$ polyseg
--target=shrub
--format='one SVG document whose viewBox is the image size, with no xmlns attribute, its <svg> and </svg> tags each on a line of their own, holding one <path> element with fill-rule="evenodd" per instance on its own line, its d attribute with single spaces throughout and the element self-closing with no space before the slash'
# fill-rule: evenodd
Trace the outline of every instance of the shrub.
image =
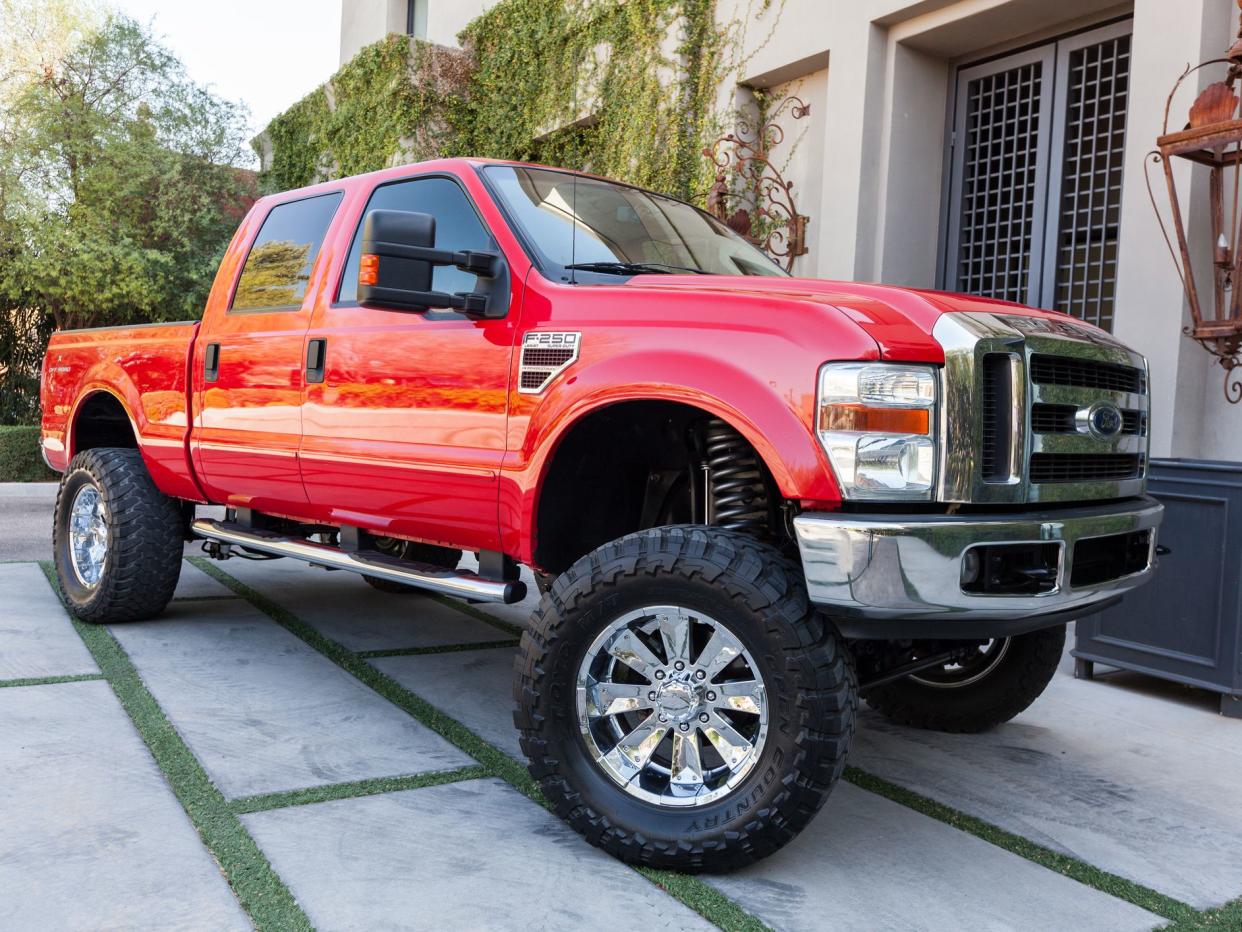
<svg viewBox="0 0 1242 932">
<path fill-rule="evenodd" d="M 23 482 L 56 481 L 59 477 L 43 463 L 39 446 L 40 428 L 36 426 L 0 426 L 0 482 Z"/>
</svg>

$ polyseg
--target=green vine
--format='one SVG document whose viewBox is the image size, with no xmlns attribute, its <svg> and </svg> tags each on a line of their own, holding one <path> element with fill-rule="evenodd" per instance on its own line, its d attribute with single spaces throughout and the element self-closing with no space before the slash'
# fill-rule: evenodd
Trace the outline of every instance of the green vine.
<svg viewBox="0 0 1242 932">
<path fill-rule="evenodd" d="M 254 144 L 260 155 L 270 145 L 270 164 L 261 175 L 264 190 L 284 190 L 323 180 L 380 169 L 404 161 L 416 161 L 453 153 L 454 145 L 467 103 L 469 60 L 463 53 L 392 34 L 385 39 L 363 49 L 325 84 L 273 120 Z"/>
<path fill-rule="evenodd" d="M 711 183 L 711 170 L 700 153 L 721 124 L 714 110 L 728 35 L 715 24 L 715 0 L 502 0 L 462 31 L 463 52 L 392 36 L 363 50 L 327 83 L 274 120 L 255 144 L 261 155 L 270 147 L 263 178 L 265 189 L 276 190 L 420 159 L 459 155 L 525 160 L 585 169 L 688 198 L 700 199 Z"/>
</svg>

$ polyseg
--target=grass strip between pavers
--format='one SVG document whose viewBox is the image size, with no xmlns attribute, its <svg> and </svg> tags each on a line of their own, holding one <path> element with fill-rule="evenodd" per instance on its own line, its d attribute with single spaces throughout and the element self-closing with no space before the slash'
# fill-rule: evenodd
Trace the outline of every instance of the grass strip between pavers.
<svg viewBox="0 0 1242 932">
<path fill-rule="evenodd" d="M 1221 906 L 1204 911 L 1191 918 L 1176 922 L 1164 927 L 1167 932 L 1234 932 L 1242 928 L 1242 897 L 1226 903 Z"/>
<path fill-rule="evenodd" d="M 231 800 L 230 806 L 237 814 L 246 814 L 336 800 L 355 798 L 453 783 L 490 776 L 488 769 L 480 765 L 473 765 L 452 770 L 412 775 L 376 778 L 310 787 L 296 790 L 249 796 Z"/>
<path fill-rule="evenodd" d="M 368 650 L 354 652 L 355 656 L 365 659 L 372 659 L 388 657 L 415 656 L 512 647 L 516 647 L 519 643 L 519 639 L 507 639 L 484 642 L 465 643 L 419 647 Z"/>
<path fill-rule="evenodd" d="M 533 779 L 522 764 L 368 663 L 363 657 L 327 637 L 285 608 L 202 557 L 190 556 L 187 560 L 240 595 L 265 614 L 391 702 L 477 760 L 489 775 L 503 779 L 521 793 L 545 808 L 550 808 Z M 639 874 L 726 932 L 761 932 L 768 927 L 717 890 L 693 875 L 647 868 L 636 868 Z M 438 599 L 506 630 L 516 628 L 450 599 Z"/>
<path fill-rule="evenodd" d="M 854 785 L 898 803 L 1085 885 L 1178 923 L 1201 920 L 1203 914 L 1188 904 L 1120 876 L 1096 867 L 1076 858 L 1063 854 L 975 817 L 854 767 L 846 767 L 844 778 Z"/>
<path fill-rule="evenodd" d="M 95 660 L 214 859 L 252 921 L 258 929 L 311 930 L 312 924 L 232 809 L 181 738 L 143 682 L 129 657 L 106 627 L 84 623 L 73 614 L 60 591 L 53 565 L 47 560 L 39 563 L 55 593 L 59 596 L 74 627 Z"/>
<path fill-rule="evenodd" d="M 7 680 L 0 680 L 0 688 L 51 685 L 88 681 L 94 681 L 106 679 L 102 674 L 78 674 L 76 675 L 68 675 L 24 678 Z"/>
</svg>

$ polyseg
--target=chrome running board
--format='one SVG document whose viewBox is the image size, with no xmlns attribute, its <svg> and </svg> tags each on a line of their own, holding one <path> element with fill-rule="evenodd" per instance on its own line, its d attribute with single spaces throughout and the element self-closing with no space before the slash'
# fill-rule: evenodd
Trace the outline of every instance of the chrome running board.
<svg viewBox="0 0 1242 932">
<path fill-rule="evenodd" d="M 192 523 L 192 530 L 198 536 L 268 554 L 298 559 L 315 565 L 367 575 L 469 600 L 510 604 L 521 601 L 526 596 L 526 585 L 520 581 L 501 581 L 486 579 L 470 572 L 447 569 L 428 564 L 398 559 L 375 551 L 345 551 L 332 546 L 227 522 L 199 518 Z"/>
</svg>

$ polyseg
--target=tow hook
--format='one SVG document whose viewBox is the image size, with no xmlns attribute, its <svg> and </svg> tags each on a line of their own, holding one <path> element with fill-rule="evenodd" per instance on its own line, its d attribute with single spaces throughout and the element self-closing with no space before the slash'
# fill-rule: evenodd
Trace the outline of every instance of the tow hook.
<svg viewBox="0 0 1242 932">
<path fill-rule="evenodd" d="M 211 558 L 217 560 L 226 560 L 232 558 L 232 544 L 211 540 L 203 542 L 203 551 Z"/>
</svg>

